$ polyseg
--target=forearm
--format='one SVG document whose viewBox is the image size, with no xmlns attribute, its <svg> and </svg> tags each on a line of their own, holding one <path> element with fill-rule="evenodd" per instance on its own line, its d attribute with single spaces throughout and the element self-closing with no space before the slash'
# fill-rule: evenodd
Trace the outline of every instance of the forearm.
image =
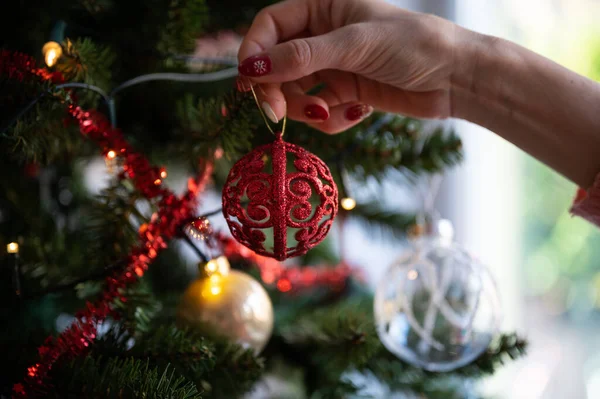
<svg viewBox="0 0 600 399">
<path fill-rule="evenodd" d="M 452 113 L 454 117 L 465 119 L 488 128 L 559 172 L 582 187 L 590 187 L 600 170 L 600 85 L 524 48 L 504 40 L 476 34 L 461 29 L 457 34 L 458 50 L 456 56 L 456 71 L 452 80 Z"/>
</svg>

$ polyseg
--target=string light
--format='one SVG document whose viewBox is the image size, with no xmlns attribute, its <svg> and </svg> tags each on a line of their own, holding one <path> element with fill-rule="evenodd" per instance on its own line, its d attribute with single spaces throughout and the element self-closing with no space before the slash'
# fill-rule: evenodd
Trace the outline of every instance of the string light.
<svg viewBox="0 0 600 399">
<path fill-rule="evenodd" d="M 11 254 L 15 254 L 19 253 L 19 246 L 16 242 L 12 242 L 8 244 L 7 245 L 7 252 Z"/>
<path fill-rule="evenodd" d="M 338 169 L 340 177 L 340 188 L 339 190 L 342 197 L 340 205 L 344 210 L 349 211 L 353 210 L 357 204 L 354 198 L 353 199 L 348 190 L 349 183 L 348 178 L 348 173 L 343 164 L 341 159 L 337 164 Z"/>
<path fill-rule="evenodd" d="M 158 178 L 154 181 L 154 185 L 158 186 L 159 185 L 162 183 L 162 180 Z"/>
<path fill-rule="evenodd" d="M 42 53 L 44 57 L 45 62 L 48 67 L 51 67 L 55 65 L 63 54 L 63 50 L 60 43 L 63 42 L 65 36 L 66 24 L 63 20 L 58 20 L 54 25 L 50 34 L 49 40 L 44 45 L 42 48 Z"/>
<path fill-rule="evenodd" d="M 105 162 L 108 169 L 108 173 L 111 174 L 114 172 L 115 166 L 117 165 L 116 158 L 117 154 L 114 150 L 110 150 L 106 153 L 105 158 Z"/>
<path fill-rule="evenodd" d="M 160 176 L 163 180 L 164 179 L 168 176 L 167 172 L 163 167 L 163 170 L 162 168 L 160 172 Z"/>
<path fill-rule="evenodd" d="M 51 67 L 55 65 L 62 55 L 62 46 L 58 43 L 54 41 L 49 41 L 43 46 L 42 51 L 46 65 L 49 67 Z"/>
<path fill-rule="evenodd" d="M 291 282 L 289 280 L 285 279 L 280 279 L 277 284 L 277 288 L 282 292 L 287 292 L 291 290 L 292 288 Z"/>
<path fill-rule="evenodd" d="M 417 279 L 419 274 L 418 271 L 414 270 L 410 270 L 407 275 L 409 280 L 415 280 Z"/>
<path fill-rule="evenodd" d="M 348 197 L 341 199 L 341 204 L 342 208 L 348 211 L 353 210 L 356 206 L 356 202 L 353 198 L 349 197 Z"/>
</svg>

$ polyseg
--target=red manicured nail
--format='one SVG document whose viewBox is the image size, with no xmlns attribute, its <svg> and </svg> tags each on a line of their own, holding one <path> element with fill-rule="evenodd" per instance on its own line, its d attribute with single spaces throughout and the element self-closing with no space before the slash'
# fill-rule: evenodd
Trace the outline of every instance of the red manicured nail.
<svg viewBox="0 0 600 399">
<path fill-rule="evenodd" d="M 271 60 L 267 55 L 259 55 L 250 57 L 241 62 L 241 64 L 237 67 L 240 73 L 245 76 L 254 77 L 258 77 L 263 76 L 271 72 L 272 65 Z"/>
<path fill-rule="evenodd" d="M 307 105 L 304 109 L 304 113 L 308 118 L 318 120 L 324 121 L 328 119 L 329 118 L 329 114 L 325 108 L 319 105 L 315 104 L 309 104 L 311 105 Z"/>
<path fill-rule="evenodd" d="M 367 117 L 373 112 L 373 108 L 369 105 L 363 104 L 359 104 L 350 107 L 346 110 L 345 115 L 348 120 L 352 121 L 356 121 Z"/>
</svg>

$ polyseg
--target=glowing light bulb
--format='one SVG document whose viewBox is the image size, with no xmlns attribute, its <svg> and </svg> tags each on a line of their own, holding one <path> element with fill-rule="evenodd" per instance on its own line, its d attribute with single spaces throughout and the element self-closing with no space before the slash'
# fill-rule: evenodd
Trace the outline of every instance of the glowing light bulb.
<svg viewBox="0 0 600 399">
<path fill-rule="evenodd" d="M 162 180 L 157 178 L 154 182 L 154 184 L 158 186 L 159 185 L 160 185 L 162 181 L 160 181 Z"/>
<path fill-rule="evenodd" d="M 200 262 L 198 265 L 200 274 L 209 279 L 213 286 L 214 285 L 221 281 L 224 277 L 228 275 L 230 270 L 230 265 L 228 259 L 224 256 L 220 256 L 205 262 Z"/>
<path fill-rule="evenodd" d="M 292 288 L 291 282 L 289 280 L 285 279 L 280 279 L 277 284 L 277 288 L 282 292 L 287 292 L 291 290 Z"/>
<path fill-rule="evenodd" d="M 116 156 L 117 155 L 115 151 L 113 150 L 111 150 L 107 152 L 106 157 L 109 159 L 114 159 Z"/>
<path fill-rule="evenodd" d="M 162 171 L 161 169 L 160 176 L 163 179 L 167 177 L 168 175 L 166 170 L 164 168 Z"/>
<path fill-rule="evenodd" d="M 348 197 L 341 199 L 341 204 L 342 208 L 348 211 L 349 211 L 355 208 L 356 206 L 356 201 L 352 198 Z"/>
<path fill-rule="evenodd" d="M 16 242 L 12 242 L 7 245 L 7 252 L 13 254 L 18 253 L 19 251 L 19 246 Z"/>
<path fill-rule="evenodd" d="M 218 266 L 215 260 L 211 260 L 206 264 L 205 269 L 207 273 L 211 274 L 217 271 L 218 267 Z"/>
<path fill-rule="evenodd" d="M 409 280 L 416 280 L 418 277 L 418 271 L 414 270 L 410 270 L 407 275 Z"/>
<path fill-rule="evenodd" d="M 44 55 L 45 62 L 48 67 L 51 67 L 55 65 L 62 55 L 62 46 L 58 43 L 54 41 L 50 41 L 45 44 L 42 49 L 43 57 Z"/>
</svg>

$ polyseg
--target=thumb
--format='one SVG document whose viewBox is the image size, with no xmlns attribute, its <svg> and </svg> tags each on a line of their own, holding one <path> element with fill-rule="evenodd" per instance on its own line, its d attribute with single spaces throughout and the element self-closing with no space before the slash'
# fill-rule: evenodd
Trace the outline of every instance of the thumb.
<svg viewBox="0 0 600 399">
<path fill-rule="evenodd" d="M 319 36 L 291 40 L 274 46 L 263 53 L 247 58 L 239 64 L 238 69 L 241 75 L 248 77 L 259 83 L 276 83 L 293 81 L 309 75 L 315 72 L 326 69 L 334 69 L 352 72 L 361 72 L 355 68 L 360 64 L 360 60 L 356 58 L 357 54 L 367 54 L 367 42 L 364 37 L 364 32 L 356 25 L 350 25 Z M 362 44 L 364 49 L 357 48 Z"/>
</svg>

